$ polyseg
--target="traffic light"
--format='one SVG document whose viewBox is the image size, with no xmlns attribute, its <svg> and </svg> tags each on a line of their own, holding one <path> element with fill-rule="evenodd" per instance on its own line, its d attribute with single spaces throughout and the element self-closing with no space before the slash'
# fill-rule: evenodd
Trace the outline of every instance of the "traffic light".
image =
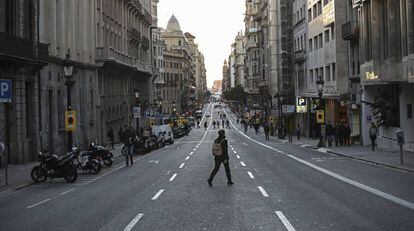
<svg viewBox="0 0 414 231">
<path fill-rule="evenodd" d="M 65 131 L 75 131 L 76 129 L 76 112 L 74 111 L 66 111 L 65 114 Z"/>
<path fill-rule="evenodd" d="M 150 127 L 156 126 L 155 125 L 155 121 L 154 120 L 150 120 Z"/>
<path fill-rule="evenodd" d="M 319 124 L 323 124 L 325 123 L 325 119 L 324 110 L 317 110 L 316 113 L 316 123 Z"/>
</svg>

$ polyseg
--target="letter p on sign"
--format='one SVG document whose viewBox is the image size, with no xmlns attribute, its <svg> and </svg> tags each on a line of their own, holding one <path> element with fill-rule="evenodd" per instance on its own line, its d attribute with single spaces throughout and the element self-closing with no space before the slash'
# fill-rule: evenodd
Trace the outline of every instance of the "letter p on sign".
<svg viewBox="0 0 414 231">
<path fill-rule="evenodd" d="M 12 80 L 8 80 L 0 79 L 0 102 L 6 102 L 10 103 L 12 99 Z"/>
</svg>

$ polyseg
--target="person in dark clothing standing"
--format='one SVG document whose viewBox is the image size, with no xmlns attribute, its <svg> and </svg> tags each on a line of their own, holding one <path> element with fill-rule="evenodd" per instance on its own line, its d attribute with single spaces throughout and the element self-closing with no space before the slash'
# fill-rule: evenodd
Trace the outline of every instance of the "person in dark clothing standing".
<svg viewBox="0 0 414 231">
<path fill-rule="evenodd" d="M 124 132 L 122 127 L 120 127 L 120 129 L 118 131 L 118 138 L 121 143 L 123 143 L 123 138 L 122 135 L 123 137 L 123 132 Z"/>
<path fill-rule="evenodd" d="M 351 129 L 349 125 L 347 124 L 345 124 L 344 129 L 344 145 L 346 145 L 350 146 L 351 144 Z"/>
<path fill-rule="evenodd" d="M 333 132 L 334 136 L 335 146 L 338 147 L 339 143 L 339 126 L 337 123 L 333 129 Z"/>
<path fill-rule="evenodd" d="M 373 152 L 375 149 L 375 141 L 377 137 L 378 130 L 376 125 L 372 121 L 371 126 L 369 130 L 369 135 L 371 140 L 372 150 Z"/>
<path fill-rule="evenodd" d="M 344 145 L 344 141 L 345 135 L 344 137 L 345 132 L 344 125 L 342 124 L 340 124 L 338 129 L 338 133 L 339 143 L 341 146 Z"/>
<path fill-rule="evenodd" d="M 111 149 L 114 150 L 114 131 L 112 127 L 112 125 L 107 133 L 107 136 L 110 141 Z"/>
<path fill-rule="evenodd" d="M 127 148 L 127 152 L 125 156 L 126 158 L 126 167 L 128 167 L 130 162 L 132 166 L 133 164 L 133 160 L 134 146 L 132 140 L 135 136 L 135 134 L 132 128 L 126 128 L 123 133 L 122 138 L 124 144 Z"/>
<path fill-rule="evenodd" d="M 267 122 L 263 125 L 265 136 L 265 138 L 268 142 L 270 139 L 269 133 L 270 131 L 269 124 Z"/>
<path fill-rule="evenodd" d="M 297 140 L 300 140 L 301 134 L 301 128 L 299 124 L 298 123 L 296 130 Z"/>
<path fill-rule="evenodd" d="M 228 144 L 228 142 L 225 135 L 225 131 L 223 130 L 218 131 L 219 137 L 213 143 L 220 144 L 222 149 L 222 153 L 220 156 L 216 156 L 214 157 L 215 161 L 215 166 L 208 180 L 207 181 L 210 187 L 211 185 L 212 187 L 212 182 L 220 167 L 221 163 L 224 165 L 228 182 L 226 183 L 229 185 L 233 185 L 233 183 L 231 177 L 230 169 L 229 165 Z"/>
</svg>

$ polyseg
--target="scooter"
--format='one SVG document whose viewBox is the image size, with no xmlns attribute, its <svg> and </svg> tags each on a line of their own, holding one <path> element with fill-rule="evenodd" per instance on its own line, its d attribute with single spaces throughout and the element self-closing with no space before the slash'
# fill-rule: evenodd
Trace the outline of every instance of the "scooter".
<svg viewBox="0 0 414 231">
<path fill-rule="evenodd" d="M 113 162 L 113 156 L 112 152 L 108 149 L 102 146 L 97 145 L 94 143 L 90 143 L 88 152 L 90 153 L 92 159 L 95 159 L 99 161 L 100 162 L 102 161 L 104 165 L 108 167 L 112 166 Z"/>
<path fill-rule="evenodd" d="M 96 174 L 100 172 L 102 167 L 98 160 L 94 159 L 91 158 L 91 154 L 88 152 L 84 152 L 81 154 L 80 150 L 78 147 L 74 146 L 72 149 L 74 154 L 76 155 L 76 163 L 75 163 L 79 170 L 81 170 L 92 173 L 92 174 Z"/>
</svg>

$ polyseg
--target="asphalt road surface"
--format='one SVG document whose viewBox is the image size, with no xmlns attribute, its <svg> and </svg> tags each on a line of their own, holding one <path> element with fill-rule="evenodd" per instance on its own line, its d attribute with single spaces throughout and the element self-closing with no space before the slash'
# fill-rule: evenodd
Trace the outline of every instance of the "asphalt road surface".
<svg viewBox="0 0 414 231">
<path fill-rule="evenodd" d="M 204 111 L 209 111 L 213 117 L 203 117 L 211 125 L 211 118 L 219 121 L 218 112 L 227 113 L 232 122 L 230 129 L 225 129 L 229 145 L 230 165 L 234 185 L 228 187 L 223 165 L 213 182 L 213 187 L 208 187 L 207 179 L 215 163 L 211 154 L 212 141 L 217 137 L 218 129 L 210 126 L 207 131 L 203 128 L 193 130 L 190 135 L 178 140 L 173 144 L 144 156 L 137 156 L 133 166 L 126 168 L 120 159 L 113 167 L 104 170 L 97 176 L 81 175 L 75 184 L 69 184 L 59 181 L 35 185 L 4 196 L 0 200 L 0 230 L 86 230 L 180 230 L 302 230 L 306 231 L 335 230 L 414 230 L 414 174 L 390 169 L 331 155 L 307 148 L 287 143 L 265 141 L 263 134 L 256 135 L 252 129 L 245 133 L 234 120 L 234 116 L 227 109 L 215 108 L 212 104 L 204 106 Z"/>
</svg>

